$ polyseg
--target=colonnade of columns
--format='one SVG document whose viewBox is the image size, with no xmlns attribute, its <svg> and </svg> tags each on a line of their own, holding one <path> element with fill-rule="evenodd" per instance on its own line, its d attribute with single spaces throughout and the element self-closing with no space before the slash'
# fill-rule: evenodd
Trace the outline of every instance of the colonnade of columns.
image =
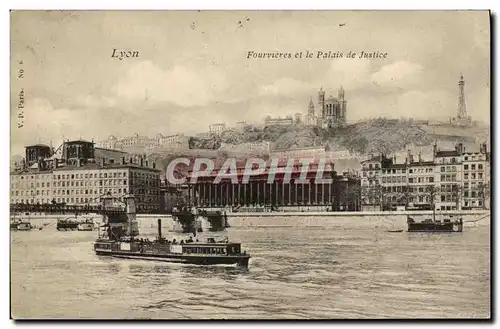
<svg viewBox="0 0 500 329">
<path fill-rule="evenodd" d="M 236 184 L 226 183 L 214 184 L 210 182 L 200 182 L 191 187 L 191 196 L 200 206 L 215 207 L 219 206 L 258 205 L 326 205 L 331 203 L 334 195 L 334 191 L 333 184 L 316 184 L 312 183 L 308 184 L 282 183 L 277 182 L 269 184 L 265 181 L 258 181 L 245 184 Z"/>
</svg>

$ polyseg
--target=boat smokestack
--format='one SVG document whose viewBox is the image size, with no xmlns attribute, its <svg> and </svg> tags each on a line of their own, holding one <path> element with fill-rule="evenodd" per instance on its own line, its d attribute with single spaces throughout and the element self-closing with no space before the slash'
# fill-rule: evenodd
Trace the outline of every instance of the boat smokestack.
<svg viewBox="0 0 500 329">
<path fill-rule="evenodd" d="M 161 240 L 162 238 L 162 223 L 161 218 L 158 218 L 158 240 Z"/>
</svg>

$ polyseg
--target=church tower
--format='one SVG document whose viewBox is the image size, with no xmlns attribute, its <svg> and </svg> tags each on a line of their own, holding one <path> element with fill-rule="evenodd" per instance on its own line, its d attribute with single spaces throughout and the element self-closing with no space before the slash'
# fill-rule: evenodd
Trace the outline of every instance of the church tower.
<svg viewBox="0 0 500 329">
<path fill-rule="evenodd" d="M 324 107 L 325 101 L 325 91 L 321 88 L 318 93 L 318 104 L 321 111 L 321 116 L 324 120 L 325 116 L 326 118 L 325 113 L 325 105 Z"/>
<path fill-rule="evenodd" d="M 346 107 L 347 103 L 345 100 L 345 92 L 342 85 L 341 85 L 338 91 L 338 95 L 340 114 L 340 121 L 341 123 L 345 123 L 346 121 Z"/>
<path fill-rule="evenodd" d="M 313 116 L 315 115 L 314 103 L 313 102 L 312 98 L 311 98 L 309 103 L 308 114 L 308 115 Z"/>
</svg>

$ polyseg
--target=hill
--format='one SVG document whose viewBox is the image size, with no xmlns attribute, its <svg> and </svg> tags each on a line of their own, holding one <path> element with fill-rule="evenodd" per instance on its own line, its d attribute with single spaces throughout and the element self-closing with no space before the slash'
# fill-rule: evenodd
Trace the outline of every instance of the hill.
<svg viewBox="0 0 500 329">
<path fill-rule="evenodd" d="M 205 138 L 191 138 L 192 148 L 202 148 L 217 149 L 221 143 L 239 144 L 240 143 L 270 141 L 275 149 L 285 149 L 293 147 L 303 147 L 329 144 L 334 148 L 343 148 L 360 154 L 379 153 L 392 153 L 404 150 L 407 145 L 425 146 L 430 145 L 435 141 L 478 143 L 488 139 L 489 133 L 489 127 L 470 127 L 466 128 L 448 127 L 444 125 L 437 125 L 431 126 L 427 124 L 397 119 L 374 118 L 339 128 L 324 129 L 319 127 L 310 127 L 301 125 L 285 126 L 276 126 L 260 128 L 253 126 L 248 126 L 242 131 L 230 130 L 226 131 L 219 136 L 212 136 Z"/>
</svg>

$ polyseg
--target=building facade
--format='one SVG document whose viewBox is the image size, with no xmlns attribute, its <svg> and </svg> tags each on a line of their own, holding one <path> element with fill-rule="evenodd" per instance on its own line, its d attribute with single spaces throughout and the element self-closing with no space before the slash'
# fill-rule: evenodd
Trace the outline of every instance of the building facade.
<svg viewBox="0 0 500 329">
<path fill-rule="evenodd" d="M 302 113 L 295 113 L 294 117 L 295 121 L 295 124 L 302 124 L 303 122 L 303 117 Z"/>
<path fill-rule="evenodd" d="M 160 133 L 153 137 L 142 136 L 135 134 L 130 137 L 118 138 L 112 135 L 106 140 L 99 141 L 95 143 L 96 147 L 111 150 L 127 150 L 132 152 L 145 151 L 150 151 L 156 148 L 186 149 L 189 149 L 189 138 L 183 134 L 179 134 L 164 136 Z"/>
<path fill-rule="evenodd" d="M 214 134 L 218 135 L 225 131 L 227 128 L 226 124 L 224 123 L 216 123 L 214 124 L 210 124 L 209 127 L 209 132 L 210 134 Z"/>
<path fill-rule="evenodd" d="M 283 181 L 284 173 L 277 173 L 272 183 L 268 183 L 268 173 L 250 177 L 248 183 L 242 183 L 244 168 L 238 168 L 237 179 L 238 184 L 233 184 L 230 179 L 224 179 L 218 184 L 213 183 L 217 174 L 215 170 L 211 176 L 199 177 L 195 184 L 190 184 L 190 195 L 195 205 L 204 208 L 231 207 L 254 207 L 297 208 L 306 206 L 317 207 L 330 211 L 360 211 L 360 180 L 359 176 L 346 173 L 338 176 L 329 165 L 324 169 L 323 177 L 332 179 L 331 183 L 325 184 L 315 183 L 317 164 L 311 164 L 304 185 L 295 181 L 300 177 L 300 166 L 294 166 L 291 175 L 291 179 L 288 183 Z"/>
<path fill-rule="evenodd" d="M 294 121 L 291 115 L 290 115 L 283 118 L 279 117 L 275 118 L 270 117 L 272 116 L 267 116 L 265 119 L 265 126 L 286 126 L 293 125 L 294 123 Z"/>
<path fill-rule="evenodd" d="M 487 146 L 483 142 L 479 152 L 464 152 L 463 157 L 463 166 L 462 170 L 463 176 L 463 208 L 466 209 L 483 208 L 490 209 L 490 196 L 491 192 L 490 169 L 490 156 L 487 150 Z"/>
<path fill-rule="evenodd" d="M 324 146 L 313 146 L 309 147 L 293 147 L 285 149 L 275 149 L 270 152 L 270 158 L 277 158 L 281 160 L 294 159 L 306 158 L 319 160 L 321 158 L 326 158 L 327 148 Z"/>
<path fill-rule="evenodd" d="M 379 204 L 379 209 L 388 210 L 394 210 L 403 206 L 409 209 L 430 209 L 434 206 L 436 210 L 456 210 L 478 208 L 489 209 L 490 191 L 489 163 L 490 157 L 485 144 L 481 144 L 479 152 L 465 152 L 462 144 L 458 143 L 454 149 L 448 150 L 440 150 L 434 144 L 433 157 L 432 161 L 423 161 L 420 154 L 416 161 L 409 150 L 404 163 L 396 163 L 396 158 L 388 158 L 383 155 L 371 158 L 362 162 L 361 192 L 363 205 L 372 206 Z"/>
<path fill-rule="evenodd" d="M 156 169 L 154 164 L 150 164 L 141 159 L 139 163 L 126 162 L 126 158 L 122 156 L 121 161 L 117 162 L 112 159 L 100 158 L 98 162 L 93 158 L 85 158 L 83 154 L 76 157 L 71 152 L 67 152 L 61 162 L 53 162 L 49 165 L 36 169 L 24 168 L 11 172 L 11 203 L 37 204 L 62 203 L 70 205 L 99 204 L 101 196 L 110 193 L 113 197 L 123 200 L 124 196 L 131 194 L 136 197 L 137 211 L 142 212 L 154 212 L 160 210 L 160 170 Z M 79 146 L 83 149 L 88 145 L 83 141 L 68 142 L 70 147 Z M 78 159 L 75 163 L 67 160 Z"/>
</svg>

